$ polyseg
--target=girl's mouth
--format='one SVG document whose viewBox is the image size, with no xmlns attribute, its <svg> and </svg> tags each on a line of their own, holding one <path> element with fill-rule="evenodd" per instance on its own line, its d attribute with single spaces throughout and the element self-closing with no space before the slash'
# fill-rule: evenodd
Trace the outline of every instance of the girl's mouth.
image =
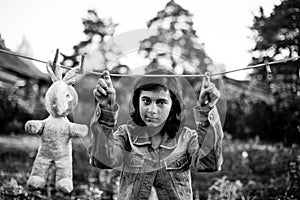
<svg viewBox="0 0 300 200">
<path fill-rule="evenodd" d="M 145 116 L 145 120 L 148 122 L 153 122 L 157 120 L 156 118 L 152 118 L 152 117 Z"/>
</svg>

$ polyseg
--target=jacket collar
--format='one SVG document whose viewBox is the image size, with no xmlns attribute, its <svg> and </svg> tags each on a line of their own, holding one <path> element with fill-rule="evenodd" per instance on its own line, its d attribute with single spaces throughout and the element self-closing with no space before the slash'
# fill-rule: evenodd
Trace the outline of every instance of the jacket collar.
<svg viewBox="0 0 300 200">
<path fill-rule="evenodd" d="M 145 127 L 141 127 L 131 123 L 128 127 L 128 129 L 127 129 L 132 141 L 133 145 L 137 146 L 141 146 L 152 145 L 151 141 L 151 137 L 148 135 L 147 130 Z M 160 145 L 161 148 L 169 149 L 173 149 L 177 147 L 177 137 L 170 139 L 172 138 L 169 138 L 168 134 L 164 134 L 162 141 Z"/>
<path fill-rule="evenodd" d="M 177 137 L 171 139 L 167 134 L 165 134 L 162 140 L 162 144 L 161 142 L 160 147 L 167 149 L 175 149 L 177 146 Z"/>
</svg>

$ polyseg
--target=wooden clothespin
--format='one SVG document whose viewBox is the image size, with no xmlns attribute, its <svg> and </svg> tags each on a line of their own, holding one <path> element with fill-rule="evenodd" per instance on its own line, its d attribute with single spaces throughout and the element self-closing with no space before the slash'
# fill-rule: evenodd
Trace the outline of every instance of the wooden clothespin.
<svg viewBox="0 0 300 200">
<path fill-rule="evenodd" d="M 205 72 L 204 75 L 202 83 L 202 89 L 203 89 L 207 88 L 210 84 L 210 79 L 211 73 L 209 72 Z M 206 95 L 206 100 L 204 101 L 204 105 L 205 105 L 209 104 L 207 103 L 210 102 L 210 96 L 208 95 Z"/>
<path fill-rule="evenodd" d="M 211 72 L 205 72 L 204 77 L 203 83 L 204 85 L 203 84 L 204 88 L 205 88 L 209 86 L 210 82 L 210 80 Z"/>
<path fill-rule="evenodd" d="M 59 53 L 59 49 L 56 49 L 56 51 L 55 56 L 53 61 L 52 70 L 55 71 L 56 65 L 58 58 Z"/>
<path fill-rule="evenodd" d="M 271 81 L 273 77 L 272 74 L 271 68 L 268 62 L 268 61 L 265 62 L 267 74 L 267 80 L 270 81 Z"/>
<path fill-rule="evenodd" d="M 80 68 L 80 72 L 84 71 L 83 70 L 84 63 L 85 59 L 85 55 L 82 55 L 81 58 Z"/>
</svg>

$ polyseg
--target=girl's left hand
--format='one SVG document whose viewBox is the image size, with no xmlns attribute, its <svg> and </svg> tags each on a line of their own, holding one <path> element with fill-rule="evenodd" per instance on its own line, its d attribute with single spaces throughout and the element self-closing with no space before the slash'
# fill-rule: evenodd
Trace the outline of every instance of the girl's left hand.
<svg viewBox="0 0 300 200">
<path fill-rule="evenodd" d="M 216 88 L 215 84 L 210 82 L 210 77 L 209 79 L 210 74 L 209 73 L 205 73 L 205 77 L 204 77 L 202 82 L 202 86 L 199 97 L 199 102 L 201 107 L 205 107 L 206 106 L 211 107 L 215 106 L 217 102 L 220 97 L 220 91 Z"/>
</svg>

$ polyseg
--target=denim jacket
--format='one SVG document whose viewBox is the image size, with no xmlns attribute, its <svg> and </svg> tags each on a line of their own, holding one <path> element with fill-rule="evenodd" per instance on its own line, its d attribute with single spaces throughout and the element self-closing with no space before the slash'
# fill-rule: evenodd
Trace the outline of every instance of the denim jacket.
<svg viewBox="0 0 300 200">
<path fill-rule="evenodd" d="M 133 199 L 149 199 L 150 194 L 153 187 L 155 188 L 159 199 L 183 199 L 185 200 L 193 198 L 191 178 L 191 169 L 200 172 L 212 172 L 220 170 L 223 161 L 222 154 L 222 143 L 223 133 L 218 112 L 216 107 L 206 110 L 201 110 L 199 106 L 194 108 L 194 112 L 197 128 L 197 130 L 193 130 L 187 127 L 180 128 L 175 138 L 170 139 L 167 134 L 164 135 L 161 143 L 158 148 L 153 148 L 152 144 L 144 128 L 139 127 L 132 123 L 128 123 L 120 126 L 116 125 L 118 112 L 118 108 L 112 112 L 100 109 L 99 104 L 91 120 L 92 141 L 90 148 L 90 161 L 92 166 L 104 169 L 117 169 L 121 171 L 118 199 L 126 200 Z"/>
</svg>

